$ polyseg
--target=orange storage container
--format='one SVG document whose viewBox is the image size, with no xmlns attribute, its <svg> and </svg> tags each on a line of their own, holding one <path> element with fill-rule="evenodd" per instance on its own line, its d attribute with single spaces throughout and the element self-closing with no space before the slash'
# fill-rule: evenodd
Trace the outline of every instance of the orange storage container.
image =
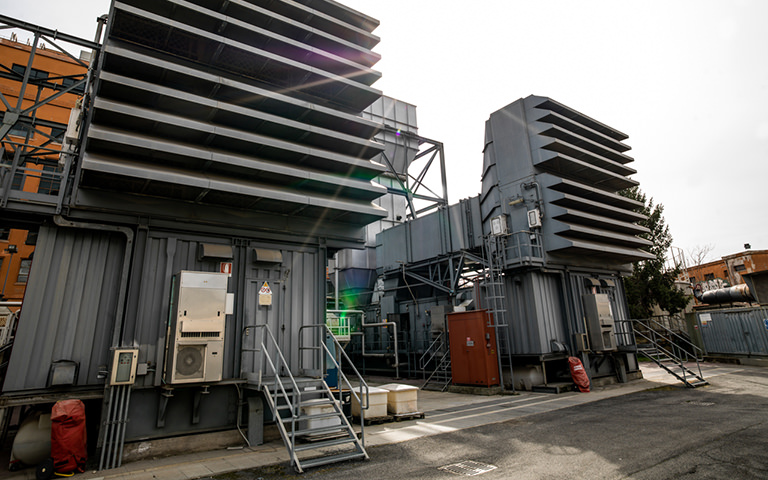
<svg viewBox="0 0 768 480">
<path fill-rule="evenodd" d="M 448 325 L 452 375 L 454 384 L 492 386 L 500 384 L 495 332 L 492 315 L 486 310 L 449 313 L 446 317 Z"/>
</svg>

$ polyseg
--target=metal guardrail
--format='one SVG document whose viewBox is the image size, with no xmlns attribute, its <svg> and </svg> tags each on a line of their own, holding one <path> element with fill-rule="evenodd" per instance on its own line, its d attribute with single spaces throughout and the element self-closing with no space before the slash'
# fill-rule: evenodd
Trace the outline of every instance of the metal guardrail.
<svg viewBox="0 0 768 480">
<path fill-rule="evenodd" d="M 350 393 L 357 401 L 360 406 L 360 418 L 361 434 L 360 439 L 363 445 L 365 444 L 365 435 L 364 431 L 365 423 L 365 412 L 369 407 L 369 387 L 341 345 L 326 324 L 313 324 L 300 327 L 299 332 L 300 369 L 304 367 L 301 352 L 304 350 L 315 350 L 320 351 L 323 358 L 322 365 L 322 372 L 327 371 L 326 361 L 330 359 L 332 365 L 337 369 L 338 379 L 338 395 L 339 405 L 342 405 L 342 385 L 346 386 Z M 302 331 L 306 329 L 320 330 L 321 336 L 321 340 L 318 346 L 304 346 Z M 359 396 L 355 391 L 348 377 L 343 371 L 343 366 L 347 366 L 351 369 L 358 382 Z M 333 340 L 336 351 L 339 355 L 338 362 L 322 338 L 324 336 L 329 336 Z"/>
<path fill-rule="evenodd" d="M 440 347 L 442 347 L 443 343 L 443 339 L 445 335 L 445 332 L 441 332 L 431 343 L 424 353 L 419 359 L 419 367 L 423 372 L 426 367 L 435 357 L 439 352 Z"/>
<path fill-rule="evenodd" d="M 242 332 L 245 336 L 250 329 L 261 329 L 261 339 L 257 347 L 252 350 L 261 353 L 261 366 L 259 370 L 258 383 L 259 388 L 265 386 L 263 374 L 265 364 L 268 365 L 274 377 L 272 387 L 265 396 L 271 404 L 272 410 L 276 412 L 276 407 L 281 397 L 291 413 L 291 431 L 296 432 L 296 421 L 300 415 L 301 393 L 296 381 L 289 368 L 285 368 L 286 375 L 292 388 L 292 395 L 288 394 L 281 376 L 281 370 L 288 365 L 276 340 L 268 325 L 245 326 Z M 295 435 L 290 435 L 290 453 L 294 464 L 298 464 L 298 458 L 295 453 Z M 277 354 L 277 362 L 274 362 L 268 352 L 268 347 L 272 347 Z M 278 425 L 282 424 L 278 421 Z"/>
<path fill-rule="evenodd" d="M 544 254 L 541 233 L 530 231 L 518 231 L 504 235 L 507 244 L 504 247 L 504 258 L 505 266 L 526 264 L 531 263 L 541 263 L 544 259 Z"/>
<path fill-rule="evenodd" d="M 638 351 L 645 355 L 651 355 L 650 359 L 680 378 L 687 385 L 692 386 L 688 379 L 689 375 L 695 377 L 700 381 L 704 381 L 699 359 L 703 359 L 703 351 L 687 339 L 669 329 L 657 321 L 652 319 L 631 320 L 635 341 L 639 338 L 646 341 L 651 346 L 647 348 L 638 347 Z M 680 374 L 663 365 L 662 357 L 669 360 L 679 368 Z M 693 360 L 696 364 L 696 371 L 691 370 L 684 364 Z"/>
</svg>

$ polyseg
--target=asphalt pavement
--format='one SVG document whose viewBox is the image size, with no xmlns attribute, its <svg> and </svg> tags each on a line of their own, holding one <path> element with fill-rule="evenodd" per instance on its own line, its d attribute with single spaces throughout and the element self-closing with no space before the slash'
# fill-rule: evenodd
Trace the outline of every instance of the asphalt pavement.
<svg viewBox="0 0 768 480">
<path fill-rule="evenodd" d="M 99 480 L 183 480 L 196 478 L 239 479 L 353 479 L 453 478 L 472 475 L 490 479 L 624 479 L 768 479 L 768 455 L 765 448 L 768 431 L 768 368 L 718 364 L 703 364 L 703 371 L 711 385 L 694 389 L 685 388 L 670 375 L 652 365 L 643 365 L 644 380 L 595 388 L 592 392 L 555 394 L 524 392 L 513 396 L 482 396 L 419 391 L 419 406 L 426 418 L 365 427 L 366 443 L 370 459 L 310 469 L 302 475 L 296 475 L 288 464 L 288 452 L 279 440 L 240 450 L 222 449 L 201 453 L 131 462 L 117 469 L 79 474 L 77 478 Z M 2 477 L 15 480 L 35 478 L 33 469 Z"/>
<path fill-rule="evenodd" d="M 344 463 L 311 470 L 299 476 L 285 463 L 212 477 L 231 480 L 304 479 L 449 479 L 472 476 L 488 479 L 635 479 L 639 480 L 692 479 L 767 479 L 768 472 L 768 369 L 756 367 L 708 367 L 710 385 L 695 389 L 685 388 L 660 376 L 647 389 L 557 409 L 398 443 L 375 446 L 368 449 L 370 461 Z M 515 408 L 517 399 L 510 398 L 492 408 Z M 461 416 L 480 414 L 491 405 L 457 413 Z M 659 373 L 649 366 L 647 377 L 653 378 Z"/>
</svg>

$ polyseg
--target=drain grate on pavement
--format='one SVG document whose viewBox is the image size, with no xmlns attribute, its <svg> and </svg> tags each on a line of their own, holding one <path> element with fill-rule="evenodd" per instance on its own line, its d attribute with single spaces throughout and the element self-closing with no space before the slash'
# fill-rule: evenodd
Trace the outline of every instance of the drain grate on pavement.
<svg viewBox="0 0 768 480">
<path fill-rule="evenodd" d="M 443 466 L 438 469 L 446 471 L 459 475 L 470 476 L 474 476 L 489 472 L 499 467 L 492 465 L 468 460 L 459 463 Z"/>
</svg>

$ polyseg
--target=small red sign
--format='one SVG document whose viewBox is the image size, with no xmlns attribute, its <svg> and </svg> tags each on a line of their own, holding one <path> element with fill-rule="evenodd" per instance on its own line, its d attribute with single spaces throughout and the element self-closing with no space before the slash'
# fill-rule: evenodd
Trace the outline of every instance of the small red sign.
<svg viewBox="0 0 768 480">
<path fill-rule="evenodd" d="M 229 274 L 231 275 L 232 271 L 232 262 L 220 262 L 220 273 Z"/>
</svg>

